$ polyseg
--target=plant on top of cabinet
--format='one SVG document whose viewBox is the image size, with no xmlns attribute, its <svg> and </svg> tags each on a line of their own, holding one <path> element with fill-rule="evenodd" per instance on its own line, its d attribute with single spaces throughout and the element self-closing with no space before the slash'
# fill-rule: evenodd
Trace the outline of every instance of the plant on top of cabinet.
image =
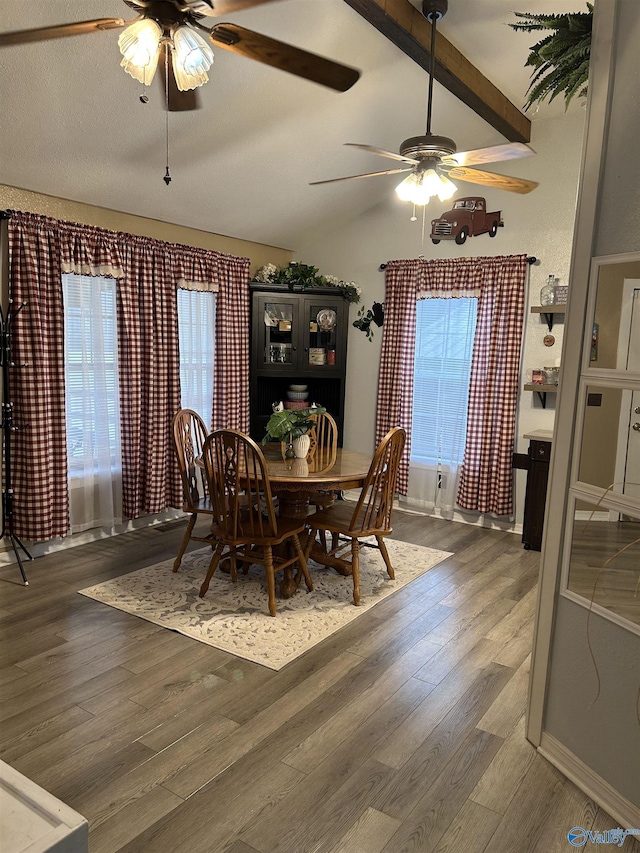
<svg viewBox="0 0 640 853">
<path fill-rule="evenodd" d="M 269 263 L 260 268 L 254 277 L 255 281 L 272 284 L 286 284 L 291 291 L 296 287 L 301 290 L 316 287 L 334 287 L 340 290 L 344 298 L 351 302 L 356 303 L 360 301 L 361 289 L 355 282 L 343 280 L 331 275 L 321 275 L 316 267 L 292 261 L 288 266 L 278 267 L 274 264 Z"/>
</svg>

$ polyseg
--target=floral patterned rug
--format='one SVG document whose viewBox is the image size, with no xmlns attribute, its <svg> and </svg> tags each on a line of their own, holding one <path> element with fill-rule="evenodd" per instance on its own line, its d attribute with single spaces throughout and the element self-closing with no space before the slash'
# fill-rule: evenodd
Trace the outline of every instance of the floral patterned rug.
<svg viewBox="0 0 640 853">
<path fill-rule="evenodd" d="M 264 572 L 260 566 L 251 566 L 247 575 L 239 574 L 236 586 L 231 581 L 229 575 L 216 571 L 204 600 L 199 598 L 198 593 L 211 557 L 211 549 L 205 548 L 185 554 L 178 574 L 172 572 L 173 558 L 78 591 L 83 595 L 277 671 L 333 633 L 450 556 L 448 552 L 388 539 L 386 543 L 397 577 L 393 581 L 388 578 L 383 560 L 377 548 L 362 547 L 360 560 L 361 606 L 355 607 L 352 602 L 352 580 L 310 561 L 309 568 L 314 586 L 313 592 L 307 592 L 303 581 L 295 595 L 286 600 L 278 597 L 276 618 L 269 617 Z"/>
</svg>

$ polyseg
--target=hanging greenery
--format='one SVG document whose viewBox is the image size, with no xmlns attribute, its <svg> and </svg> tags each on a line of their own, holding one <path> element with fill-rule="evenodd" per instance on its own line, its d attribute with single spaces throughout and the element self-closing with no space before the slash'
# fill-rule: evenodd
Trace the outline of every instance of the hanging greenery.
<svg viewBox="0 0 640 853">
<path fill-rule="evenodd" d="M 553 31 L 532 47 L 526 65 L 535 68 L 527 93 L 525 109 L 548 98 L 550 103 L 556 96 L 564 93 L 565 110 L 576 93 L 579 97 L 586 97 L 590 54 L 593 8 L 592 3 L 587 3 L 587 12 L 556 14 L 537 14 L 514 12 L 522 21 L 508 25 L 514 30 L 530 32 L 549 30 Z"/>
</svg>

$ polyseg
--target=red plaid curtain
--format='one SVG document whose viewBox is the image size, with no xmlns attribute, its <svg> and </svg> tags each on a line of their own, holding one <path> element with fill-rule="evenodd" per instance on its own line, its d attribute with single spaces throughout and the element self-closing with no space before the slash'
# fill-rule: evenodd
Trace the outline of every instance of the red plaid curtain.
<svg viewBox="0 0 640 853">
<path fill-rule="evenodd" d="M 509 516 L 513 513 L 512 473 L 511 461 L 514 442 L 527 261 L 525 255 L 428 261 L 420 260 L 392 261 L 387 265 L 385 307 L 376 432 L 377 443 L 390 427 L 400 425 L 411 435 L 415 333 L 415 304 L 417 299 L 432 297 L 478 297 L 478 308 L 472 360 L 466 442 L 457 499 L 458 505 L 463 509 Z M 406 494 L 408 483 L 409 451 L 405 451 L 399 473 L 398 488 L 399 494 Z"/>
<path fill-rule="evenodd" d="M 212 413 L 212 429 L 233 428 L 249 433 L 250 317 L 249 260 L 245 258 L 236 258 L 229 256 L 220 256 L 218 266 L 218 297 L 216 303 L 216 329 L 214 375 L 214 391 Z"/>
<path fill-rule="evenodd" d="M 182 505 L 182 489 L 172 446 L 171 419 L 180 406 L 180 392 L 176 286 L 199 281 L 218 293 L 218 315 L 234 317 L 231 331 L 217 321 L 216 366 L 217 395 L 222 392 L 226 424 L 248 428 L 249 360 L 249 260 L 179 245 L 50 219 L 39 215 L 11 212 L 9 227 L 10 265 L 10 294 L 16 303 L 29 302 L 15 323 L 14 361 L 29 362 L 29 369 L 16 372 L 11 391 L 16 423 L 30 424 L 13 443 L 13 478 L 15 490 L 15 533 L 36 542 L 69 533 L 64 378 L 64 332 L 61 273 L 66 272 L 112 276 L 117 279 L 123 478 L 123 515 L 133 517 Z M 244 324 L 245 337 L 237 331 Z M 237 372 L 227 366 L 239 365 Z M 234 383 L 227 393 L 227 382 Z"/>
<path fill-rule="evenodd" d="M 9 287 L 14 306 L 26 305 L 12 320 L 12 361 L 24 367 L 11 369 L 8 398 L 13 404 L 13 419 L 18 430 L 10 434 L 12 463 L 11 470 L 14 493 L 14 528 L 18 537 L 38 541 L 66 535 L 70 530 L 65 409 L 64 356 L 64 316 L 61 279 L 61 257 L 58 231 L 51 221 L 28 214 L 12 214 L 9 224 Z M 14 314 L 10 304 L 9 315 Z"/>
</svg>

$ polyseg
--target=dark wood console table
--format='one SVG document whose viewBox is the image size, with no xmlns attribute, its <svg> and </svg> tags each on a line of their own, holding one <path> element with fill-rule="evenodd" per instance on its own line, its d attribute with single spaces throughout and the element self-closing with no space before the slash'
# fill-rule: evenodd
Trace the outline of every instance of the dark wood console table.
<svg viewBox="0 0 640 853">
<path fill-rule="evenodd" d="M 536 430 L 523 436 L 530 441 L 528 454 L 514 454 L 513 467 L 528 470 L 525 498 L 522 539 L 524 548 L 539 551 L 541 550 L 551 450 L 552 431 L 548 430 Z"/>
</svg>

